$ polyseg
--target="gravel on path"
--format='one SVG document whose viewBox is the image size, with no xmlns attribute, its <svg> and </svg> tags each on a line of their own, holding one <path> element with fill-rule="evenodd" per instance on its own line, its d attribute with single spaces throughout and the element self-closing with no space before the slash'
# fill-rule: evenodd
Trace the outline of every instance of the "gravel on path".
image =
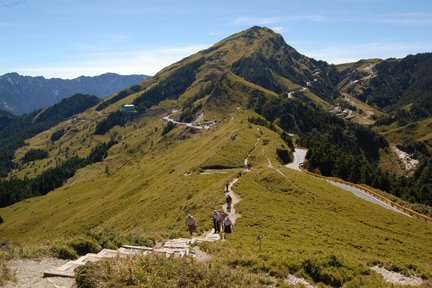
<svg viewBox="0 0 432 288">
<path fill-rule="evenodd" d="M 74 278 L 53 277 L 45 278 L 42 276 L 44 271 L 53 267 L 61 266 L 68 262 L 68 260 L 64 260 L 46 257 L 47 258 L 35 259 L 15 259 L 7 261 L 7 265 L 15 275 L 17 279 L 17 283 L 9 282 L 3 288 L 69 288 L 76 287 Z"/>
</svg>

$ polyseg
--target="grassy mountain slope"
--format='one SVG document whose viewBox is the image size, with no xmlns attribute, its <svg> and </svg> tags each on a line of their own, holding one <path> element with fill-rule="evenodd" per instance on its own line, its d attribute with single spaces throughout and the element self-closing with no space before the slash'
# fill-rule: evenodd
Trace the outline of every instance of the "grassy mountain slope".
<svg viewBox="0 0 432 288">
<path fill-rule="evenodd" d="M 229 178 L 240 177 L 233 189 L 243 197 L 237 209 L 242 214 L 229 241 L 203 246 L 225 265 L 244 268 L 252 272 L 283 278 L 289 273 L 298 273 L 313 282 L 334 286 L 361 287 L 386 287 L 386 283 L 367 267 L 379 263 L 390 269 L 431 278 L 432 226 L 366 202 L 325 182 L 282 167 L 277 150 L 291 151 L 291 138 L 286 132 L 295 132 L 312 145 L 323 138 L 344 153 L 374 162 L 379 159 L 379 147 L 384 147 L 386 142 L 367 128 L 330 116 L 326 110 L 339 95 L 337 91 L 338 74 L 336 68 L 301 55 L 284 43 L 279 35 L 266 28 L 254 27 L 223 40 L 209 48 L 167 67 L 150 79 L 106 98 L 102 103 L 80 114 L 79 119 L 69 119 L 25 141 L 28 145 L 16 151 L 14 161 L 18 162 L 30 150 L 45 149 L 49 157 L 27 163 L 9 174 L 9 178 L 32 178 L 74 156 L 87 157 L 98 143 L 106 143 L 111 139 L 116 141 L 103 161 L 92 163 L 80 169 L 62 186 L 43 196 L 30 198 L 0 210 L 4 223 L 0 224 L 0 241 L 9 241 L 16 245 L 57 245 L 77 237 L 108 230 L 117 235 L 138 236 L 157 240 L 186 235 L 184 218 L 187 213 L 195 215 L 200 232 L 211 227 L 209 213 L 224 203 L 223 186 Z M 168 115 L 179 120 L 194 119 L 199 115 L 204 115 L 199 122 L 216 121 L 209 129 L 198 130 L 184 125 L 169 126 L 163 117 Z M 135 103 L 139 111 L 136 116 L 116 122 L 118 109 L 125 103 Z M 263 249 L 258 254 L 256 236 L 263 234 Z M 107 129 L 96 135 L 95 128 L 107 122 Z M 247 157 L 251 170 L 245 173 L 243 166 Z M 214 173 L 206 168 L 225 168 Z M 61 136 L 52 138 L 56 132 L 64 130 Z M 294 99 L 287 97 L 293 91 Z"/>
<path fill-rule="evenodd" d="M 162 140 L 154 128 L 164 126 L 159 117 L 137 123 L 141 128 L 125 127 L 126 143 L 121 142 L 112 148 L 110 155 L 105 161 L 83 169 L 72 178 L 65 186 L 45 196 L 29 199 L 0 210 L 5 222 L 0 228 L 2 239 L 16 239 L 27 243 L 55 241 L 81 234 L 87 230 L 100 231 L 105 228 L 121 234 L 160 238 L 184 235 L 184 214 L 190 212 L 197 217 L 199 230 L 210 229 L 208 213 L 224 202 L 222 188 L 227 178 L 240 174 L 242 169 L 226 174 L 201 175 L 199 167 L 203 164 L 202 159 L 221 152 L 220 147 L 230 147 L 232 133 L 237 133 L 235 152 L 245 157 L 254 146 L 257 136 L 270 141 L 266 146 L 262 140 L 253 151 L 253 172 L 243 174 L 234 189 L 243 197 L 237 209 L 242 215 L 235 228 L 235 232 L 227 243 L 207 247 L 230 266 L 240 266 L 256 272 L 271 272 L 281 276 L 291 273 L 298 273 L 319 282 L 317 275 L 308 273 L 303 266 L 312 261 L 322 261 L 335 256 L 344 268 L 334 268 L 334 281 L 372 283 L 385 287 L 385 283 L 367 269 L 368 265 L 381 263 L 387 267 L 431 277 L 430 254 L 432 229 L 430 225 L 384 209 L 359 199 L 349 193 L 303 174 L 285 169 L 277 162 L 274 150 L 284 144 L 277 134 L 265 128 L 247 124 L 247 117 L 254 115 L 241 110 L 208 131 L 201 132 L 179 141 L 171 141 L 186 133 L 187 128 L 179 127 L 174 129 Z M 259 233 L 264 235 L 262 252 L 257 254 L 256 237 Z M 287 178 L 267 167 L 267 156 L 275 167 L 282 169 Z M 155 142 L 147 153 L 142 139 Z M 142 149 L 139 158 L 131 150 Z M 120 151 L 124 151 L 121 157 L 115 155 Z M 243 164 L 239 157 L 238 165 Z M 190 176 L 183 175 L 191 172 Z"/>
<path fill-rule="evenodd" d="M 7 124 L 5 126 L 0 132 L 0 147 L 2 155 L 0 163 L 0 176 L 5 177 L 10 170 L 16 167 L 20 161 L 13 161 L 15 150 L 25 145 L 24 140 L 44 131 L 52 127 L 74 115 L 84 111 L 98 103 L 99 99 L 95 96 L 77 94 L 59 102 L 44 110 L 35 112 L 21 116 L 13 116 L 7 120 Z"/>
<path fill-rule="evenodd" d="M 423 120 L 402 126 L 400 126 L 395 123 L 389 126 L 382 126 L 376 127 L 376 130 L 386 137 L 392 143 L 403 143 L 413 139 L 419 142 L 425 143 L 429 148 L 432 152 L 432 135 L 431 131 L 432 125 L 432 118 L 428 118 Z"/>
<path fill-rule="evenodd" d="M 295 171 L 284 171 L 288 176 L 286 178 L 270 170 L 266 170 L 261 173 L 248 174 L 241 178 L 236 190 L 244 199 L 238 206 L 243 218 L 236 227 L 236 233 L 232 235 L 231 240 L 218 251 L 221 255 L 231 255 L 226 261 L 232 265 L 245 266 L 251 270 L 272 271 L 277 275 L 295 271 L 315 280 L 320 277 L 328 284 L 338 286 L 349 279 L 357 279 L 351 282 L 363 287 L 374 277 L 362 269 L 373 263 L 381 263 L 389 266 L 394 265 L 405 271 L 411 270 L 413 263 L 417 268 L 422 267 L 424 273 L 428 274 L 432 269 L 426 255 L 430 255 L 431 251 L 427 251 L 424 244 L 430 241 L 431 226 L 425 223 L 415 222 L 408 218 L 380 208 L 364 201 L 358 201 L 355 196 L 330 186 L 323 181 L 312 179 Z M 312 273 L 305 272 L 305 262 L 315 263 L 315 269 L 324 269 L 319 263 L 333 256 L 339 260 L 343 268 Z M 256 235 L 263 235 L 262 252 L 257 254 Z M 384 288 L 385 283 L 375 284 Z M 323 277 L 327 273 L 335 278 L 327 277 Z M 242 250 L 239 256 L 235 251 Z M 417 229 L 422 229 L 420 234 Z"/>
<path fill-rule="evenodd" d="M 1 212 L 8 225 L 2 225 L 2 237 L 24 240 L 47 239 L 63 233 L 92 228 L 110 227 L 123 232 L 136 229 L 140 232 L 147 231 L 161 233 L 165 230 L 182 230 L 183 214 L 189 211 L 197 215 L 203 223 L 207 218 L 206 213 L 221 204 L 220 191 L 226 180 L 226 176 L 222 174 L 208 175 L 200 175 L 199 167 L 204 166 L 203 159 L 210 158 L 220 158 L 219 165 L 224 166 L 226 161 L 235 161 L 225 154 L 238 155 L 238 159 L 234 166 L 241 167 L 247 154 L 253 149 L 257 134 L 257 129 L 248 128 L 246 124 L 240 125 L 239 121 L 247 123 L 244 115 L 239 119 L 234 115 L 234 120 L 227 119 L 211 130 L 192 135 L 180 126 L 161 138 L 160 133 L 163 122 L 159 117 L 142 120 L 124 128 L 124 140 L 114 146 L 105 162 L 81 169 L 65 186 L 45 196 L 29 199 L 8 208 Z M 283 144 L 273 132 L 267 131 L 272 143 L 268 145 L 269 155 L 275 163 L 275 147 Z M 233 133 L 238 135 L 237 140 L 230 140 Z M 192 171 L 192 177 L 183 175 Z M 176 140 L 182 136 L 186 137 L 183 141 Z M 34 211 L 40 211 L 35 218 Z M 44 228 L 35 223 L 43 223 Z M 134 125 L 142 127 L 135 130 Z M 233 146 L 231 142 L 240 143 Z M 19 213 L 21 217 L 13 217 Z M 141 156 L 137 158 L 137 151 Z"/>
</svg>

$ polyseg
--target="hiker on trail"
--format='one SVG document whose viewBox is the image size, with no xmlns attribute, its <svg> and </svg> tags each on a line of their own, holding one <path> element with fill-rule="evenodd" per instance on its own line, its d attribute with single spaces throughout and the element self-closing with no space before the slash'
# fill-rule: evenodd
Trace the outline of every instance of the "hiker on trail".
<svg viewBox="0 0 432 288">
<path fill-rule="evenodd" d="M 231 220 L 230 220 L 228 216 L 224 219 L 223 225 L 223 229 L 224 233 L 232 233 L 232 228 L 233 224 Z"/>
<path fill-rule="evenodd" d="M 219 212 L 221 216 L 220 225 L 221 229 L 220 227 L 221 231 L 223 231 L 223 223 L 226 217 L 228 217 L 228 214 L 223 211 Z"/>
<path fill-rule="evenodd" d="M 195 232 L 196 232 L 196 223 L 194 217 L 189 214 L 187 214 L 186 219 L 186 223 L 188 227 L 188 229 L 191 235 Z"/>
<path fill-rule="evenodd" d="M 215 234 L 220 233 L 221 220 L 221 216 L 219 212 L 215 210 L 212 213 L 212 217 L 214 229 L 214 232 Z"/>
<path fill-rule="evenodd" d="M 227 208 L 227 212 L 231 212 L 232 196 L 231 198 L 230 194 L 227 194 L 226 196 Z"/>
<path fill-rule="evenodd" d="M 226 180 L 225 188 L 225 192 L 227 192 L 228 194 L 229 190 L 229 180 Z"/>
</svg>

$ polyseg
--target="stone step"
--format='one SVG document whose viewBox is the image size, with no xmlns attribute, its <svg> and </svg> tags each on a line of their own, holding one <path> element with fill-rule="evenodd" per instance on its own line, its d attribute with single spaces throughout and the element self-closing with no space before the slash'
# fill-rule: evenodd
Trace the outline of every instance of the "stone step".
<svg viewBox="0 0 432 288">
<path fill-rule="evenodd" d="M 183 249 L 177 249 L 165 248 L 161 248 L 159 249 L 155 249 L 154 253 L 164 255 L 168 258 L 183 257 L 187 257 L 189 254 L 189 250 Z"/>
<path fill-rule="evenodd" d="M 140 250 L 149 251 L 153 250 L 153 248 L 144 246 L 140 246 L 126 245 L 122 245 L 123 248 L 130 249 L 135 249 Z"/>
<path fill-rule="evenodd" d="M 123 256 L 132 255 L 146 255 L 150 253 L 152 253 L 153 249 L 149 250 L 137 249 L 131 249 L 123 247 L 122 247 L 118 249 L 118 253 Z"/>
<path fill-rule="evenodd" d="M 105 258 L 111 258 L 123 255 L 133 255 L 147 253 L 153 249 L 151 248 L 139 246 L 132 246 L 126 245 L 118 250 L 106 249 L 102 249 L 98 254 L 90 253 L 80 257 L 76 260 L 67 262 L 67 263 L 59 267 L 52 269 L 44 271 L 44 277 L 74 277 L 74 271 L 77 267 L 85 265 L 88 262 L 95 262 Z"/>
<path fill-rule="evenodd" d="M 113 258 L 119 256 L 119 252 L 118 250 L 108 249 L 102 249 L 97 255 L 97 256 L 107 258 Z"/>
<path fill-rule="evenodd" d="M 48 270 L 44 271 L 44 277 L 57 277 L 74 278 L 75 276 L 75 275 L 73 271 L 61 271 L 57 270 L 53 269 L 55 270 Z"/>
<path fill-rule="evenodd" d="M 70 261 L 65 264 L 55 269 L 55 270 L 64 271 L 72 270 L 79 266 L 81 266 L 85 264 L 82 262 L 74 261 Z"/>
<path fill-rule="evenodd" d="M 218 234 L 210 234 L 210 233 L 205 236 L 201 237 L 196 237 L 192 238 L 191 244 L 205 242 L 212 242 L 220 240 L 220 235 Z"/>
<path fill-rule="evenodd" d="M 99 255 L 93 253 L 89 253 L 79 259 L 84 258 L 80 261 L 82 262 L 84 266 L 87 262 L 95 262 L 100 260 L 106 257 L 97 256 Z M 75 261 L 78 262 L 79 264 L 79 261 Z"/>
<path fill-rule="evenodd" d="M 72 278 L 75 276 L 74 271 L 77 267 L 85 265 L 83 264 L 85 263 L 74 261 L 69 261 L 69 262 L 60 267 L 44 271 L 44 277 L 67 277 Z"/>
<path fill-rule="evenodd" d="M 98 254 L 90 253 L 81 257 L 74 261 L 70 261 L 59 267 L 44 271 L 44 277 L 67 277 L 74 278 L 74 270 L 78 267 L 84 265 L 89 262 L 95 262 L 105 258 L 112 258 L 122 256 L 158 254 L 164 255 L 168 258 L 175 257 L 187 257 L 191 256 L 194 257 L 193 253 L 190 248 L 191 244 L 203 242 L 211 242 L 220 240 L 220 235 L 218 234 L 208 233 L 207 235 L 200 237 L 195 237 L 191 239 L 183 238 L 171 239 L 164 243 L 162 247 L 156 248 L 152 248 L 143 246 L 123 245 L 118 250 L 106 249 L 101 250 Z"/>
<path fill-rule="evenodd" d="M 190 243 L 192 239 L 186 238 L 177 238 L 175 239 L 171 239 L 167 241 L 169 241 L 183 243 L 190 244 Z"/>
<path fill-rule="evenodd" d="M 189 248 L 189 245 L 185 243 L 174 242 L 168 241 L 170 242 L 166 242 L 163 246 L 163 247 L 174 248 L 185 248 L 183 249 Z"/>
</svg>

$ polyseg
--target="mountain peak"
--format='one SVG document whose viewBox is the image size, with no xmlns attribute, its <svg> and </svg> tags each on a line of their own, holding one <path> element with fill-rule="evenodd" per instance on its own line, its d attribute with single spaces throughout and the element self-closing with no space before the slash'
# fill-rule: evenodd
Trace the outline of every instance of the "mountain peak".
<svg viewBox="0 0 432 288">
<path fill-rule="evenodd" d="M 201 52 L 202 55 L 215 55 L 219 60 L 223 59 L 224 62 L 232 64 L 241 58 L 250 56 L 260 50 L 267 50 L 270 54 L 275 53 L 282 47 L 289 47 L 285 42 L 282 36 L 268 28 L 257 26 L 252 27 L 232 35 L 220 41 L 209 48 Z"/>
<path fill-rule="evenodd" d="M 243 34 L 241 33 L 248 34 L 265 33 L 271 32 L 269 33 L 276 33 L 270 29 L 266 27 L 257 26 L 253 26 L 249 28 L 238 33 Z"/>
<path fill-rule="evenodd" d="M 283 39 L 281 35 L 266 27 L 256 26 L 252 27 L 235 34 L 230 37 L 226 38 L 228 39 L 233 38 L 243 38 L 243 37 L 250 40 L 256 39 L 257 40 L 268 38 L 276 38 L 283 41 Z"/>
</svg>

